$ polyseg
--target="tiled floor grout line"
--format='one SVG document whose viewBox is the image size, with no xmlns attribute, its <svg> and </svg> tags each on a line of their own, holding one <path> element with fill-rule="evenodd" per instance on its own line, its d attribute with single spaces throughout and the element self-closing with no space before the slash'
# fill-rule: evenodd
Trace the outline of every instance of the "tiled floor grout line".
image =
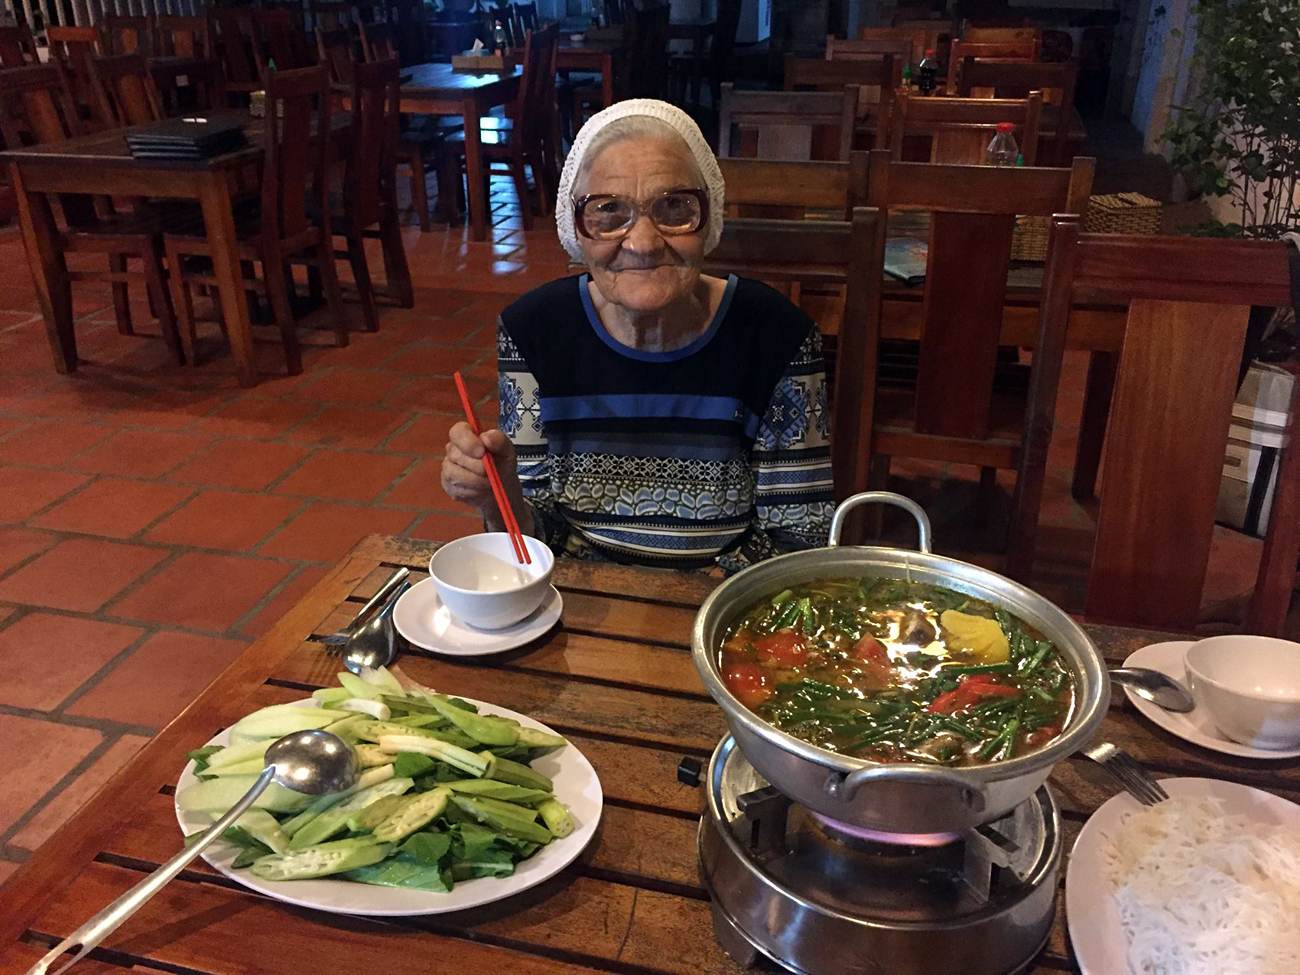
<svg viewBox="0 0 1300 975">
<path fill-rule="evenodd" d="M 158 728 L 105 718 L 51 712 L 5 704 L 0 704 L 0 714 L 67 725 L 73 727 L 100 731 L 107 733 L 134 734 L 151 737 L 157 734 Z"/>
<path fill-rule="evenodd" d="M 22 815 L 15 820 L 0 836 L 0 848 L 7 850 L 11 845 L 11 841 L 50 802 L 54 800 L 67 787 L 89 769 L 120 739 L 119 735 L 115 737 L 106 736 L 71 769 Z"/>
</svg>

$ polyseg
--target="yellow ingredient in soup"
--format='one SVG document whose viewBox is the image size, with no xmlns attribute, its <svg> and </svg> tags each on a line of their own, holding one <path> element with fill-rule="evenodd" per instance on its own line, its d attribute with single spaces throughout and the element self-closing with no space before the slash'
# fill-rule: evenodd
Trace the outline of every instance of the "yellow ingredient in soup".
<svg viewBox="0 0 1300 975">
<path fill-rule="evenodd" d="M 957 610 L 946 610 L 940 614 L 940 624 L 947 635 L 949 648 L 967 651 L 985 664 L 994 664 L 1008 662 L 1010 655 L 1010 647 L 1002 627 L 993 619 L 964 613 Z"/>
</svg>

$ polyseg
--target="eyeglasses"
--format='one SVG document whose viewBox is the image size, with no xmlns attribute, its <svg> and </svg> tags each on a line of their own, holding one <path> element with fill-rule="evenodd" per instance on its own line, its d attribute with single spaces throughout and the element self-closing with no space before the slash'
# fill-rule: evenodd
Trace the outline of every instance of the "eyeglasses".
<svg viewBox="0 0 1300 975">
<path fill-rule="evenodd" d="M 638 201 L 616 194 L 588 194 L 574 200 L 574 223 L 577 230 L 586 238 L 602 241 L 613 241 L 627 237 L 644 212 L 658 231 L 666 237 L 696 233 L 708 219 L 708 196 L 704 190 L 695 188 L 681 188 L 666 191 L 646 200 Z"/>
</svg>

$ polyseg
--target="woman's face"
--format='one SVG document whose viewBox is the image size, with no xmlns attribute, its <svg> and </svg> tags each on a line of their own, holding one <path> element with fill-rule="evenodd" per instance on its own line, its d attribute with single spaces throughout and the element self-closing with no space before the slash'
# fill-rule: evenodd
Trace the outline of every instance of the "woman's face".
<svg viewBox="0 0 1300 975">
<path fill-rule="evenodd" d="M 598 241 L 578 234 L 595 286 L 606 300 L 638 313 L 654 313 L 693 291 L 699 279 L 703 256 L 703 230 L 690 234 L 663 236 L 644 212 L 628 234 L 618 241 Z M 602 151 L 590 168 L 583 194 L 616 194 L 642 202 L 670 189 L 703 188 L 693 158 L 683 141 L 666 138 L 637 138 L 614 143 Z"/>
</svg>

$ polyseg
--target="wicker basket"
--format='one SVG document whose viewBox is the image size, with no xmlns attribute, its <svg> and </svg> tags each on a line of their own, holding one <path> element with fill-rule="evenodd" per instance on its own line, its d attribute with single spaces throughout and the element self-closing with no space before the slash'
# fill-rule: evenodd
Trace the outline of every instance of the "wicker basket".
<svg viewBox="0 0 1300 975">
<path fill-rule="evenodd" d="M 1037 216 L 1021 215 L 1016 217 L 1016 224 L 1012 238 L 1011 259 L 1017 261 L 1045 262 L 1050 235 L 1051 218 L 1047 216 Z"/>
<path fill-rule="evenodd" d="M 1098 233 L 1140 235 L 1156 235 L 1159 230 L 1162 203 L 1135 192 L 1117 194 L 1095 195 L 1090 198 L 1084 222 L 1084 230 L 1089 233 Z"/>
</svg>

